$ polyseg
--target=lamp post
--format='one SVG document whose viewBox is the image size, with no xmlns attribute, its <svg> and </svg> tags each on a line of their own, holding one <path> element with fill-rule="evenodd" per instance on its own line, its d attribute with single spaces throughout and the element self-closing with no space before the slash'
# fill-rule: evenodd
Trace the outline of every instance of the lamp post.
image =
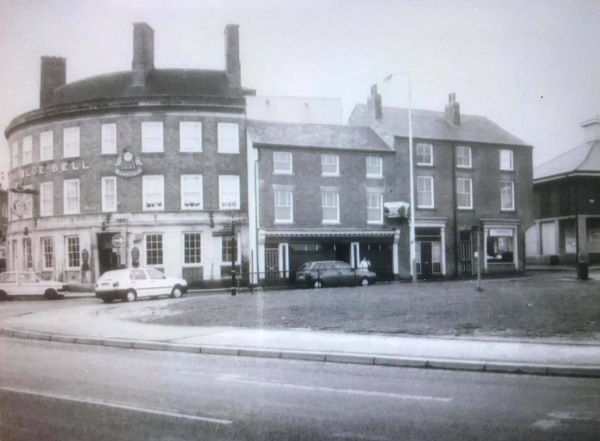
<svg viewBox="0 0 600 441">
<path fill-rule="evenodd" d="M 413 284 L 417 282 L 416 265 L 416 248 L 415 225 L 415 212 L 414 165 L 412 117 L 412 97 L 411 78 L 409 72 L 396 72 L 384 78 L 386 82 L 392 79 L 393 75 L 402 75 L 406 76 L 407 80 L 408 106 L 408 125 L 409 157 L 409 189 L 410 193 L 409 200 L 410 209 L 409 220 L 409 240 L 410 244 L 409 249 L 410 253 L 410 270 Z"/>
</svg>

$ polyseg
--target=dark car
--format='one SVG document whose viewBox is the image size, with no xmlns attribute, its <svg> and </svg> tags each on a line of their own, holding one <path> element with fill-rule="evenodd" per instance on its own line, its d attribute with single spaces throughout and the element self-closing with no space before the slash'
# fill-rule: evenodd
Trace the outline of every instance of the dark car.
<svg viewBox="0 0 600 441">
<path fill-rule="evenodd" d="M 348 263 L 340 261 L 316 261 L 304 263 L 297 271 L 295 283 L 309 287 L 319 288 L 325 286 L 353 286 L 358 285 L 367 286 L 375 283 L 377 277 L 375 273 L 367 269 L 354 269 Z"/>
</svg>

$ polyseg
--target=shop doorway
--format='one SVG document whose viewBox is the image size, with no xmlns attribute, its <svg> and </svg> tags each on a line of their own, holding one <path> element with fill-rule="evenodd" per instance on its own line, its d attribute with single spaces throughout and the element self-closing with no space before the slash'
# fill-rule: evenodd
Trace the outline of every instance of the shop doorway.
<svg viewBox="0 0 600 441">
<path fill-rule="evenodd" d="M 112 237 L 117 233 L 97 233 L 98 252 L 99 270 L 100 275 L 107 271 L 118 269 L 120 264 L 119 255 L 113 251 Z"/>
<path fill-rule="evenodd" d="M 352 263 L 350 257 L 350 243 L 339 243 L 339 242 L 335 244 L 335 260 L 346 262 L 350 264 Z"/>
<path fill-rule="evenodd" d="M 432 254 L 432 242 L 420 242 L 420 273 L 421 277 L 426 279 L 431 277 L 433 273 Z"/>
<path fill-rule="evenodd" d="M 278 249 L 265 249 L 265 264 L 266 272 L 265 277 L 268 283 L 269 282 L 277 281 L 279 277 L 278 266 Z"/>
</svg>

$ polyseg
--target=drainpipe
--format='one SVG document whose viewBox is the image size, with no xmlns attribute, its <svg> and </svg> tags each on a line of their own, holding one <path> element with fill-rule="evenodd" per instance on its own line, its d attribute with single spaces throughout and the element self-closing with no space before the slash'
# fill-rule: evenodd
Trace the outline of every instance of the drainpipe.
<svg viewBox="0 0 600 441">
<path fill-rule="evenodd" d="M 452 153 L 452 194 L 453 214 L 453 218 L 454 226 L 453 224 L 454 245 L 453 249 L 454 255 L 454 276 L 456 279 L 459 275 L 458 248 L 460 245 L 459 241 L 457 240 L 458 232 L 457 208 L 456 183 L 456 145 L 453 143 L 451 143 Z M 445 255 L 445 250 L 442 250 L 444 253 Z"/>
</svg>

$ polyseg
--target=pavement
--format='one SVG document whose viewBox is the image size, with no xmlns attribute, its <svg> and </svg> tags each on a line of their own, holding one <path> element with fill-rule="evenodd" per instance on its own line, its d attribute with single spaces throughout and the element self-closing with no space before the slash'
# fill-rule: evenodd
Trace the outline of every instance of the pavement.
<svg viewBox="0 0 600 441">
<path fill-rule="evenodd" d="M 145 350 L 175 351 L 205 354 L 240 356 L 417 368 L 461 370 L 486 372 L 588 377 L 600 377 L 600 342 L 497 340 L 486 338 L 423 337 L 373 334 L 356 334 L 296 329 L 259 329 L 224 327 L 169 326 L 144 323 L 133 319 L 150 314 L 156 302 L 166 301 L 173 302 L 182 301 L 170 299 L 107 305 L 97 303 L 75 306 L 59 310 L 31 313 L 4 319 L 0 324 L 0 334 L 10 337 Z M 93 293 L 78 293 L 77 296 L 93 296 Z"/>
</svg>

